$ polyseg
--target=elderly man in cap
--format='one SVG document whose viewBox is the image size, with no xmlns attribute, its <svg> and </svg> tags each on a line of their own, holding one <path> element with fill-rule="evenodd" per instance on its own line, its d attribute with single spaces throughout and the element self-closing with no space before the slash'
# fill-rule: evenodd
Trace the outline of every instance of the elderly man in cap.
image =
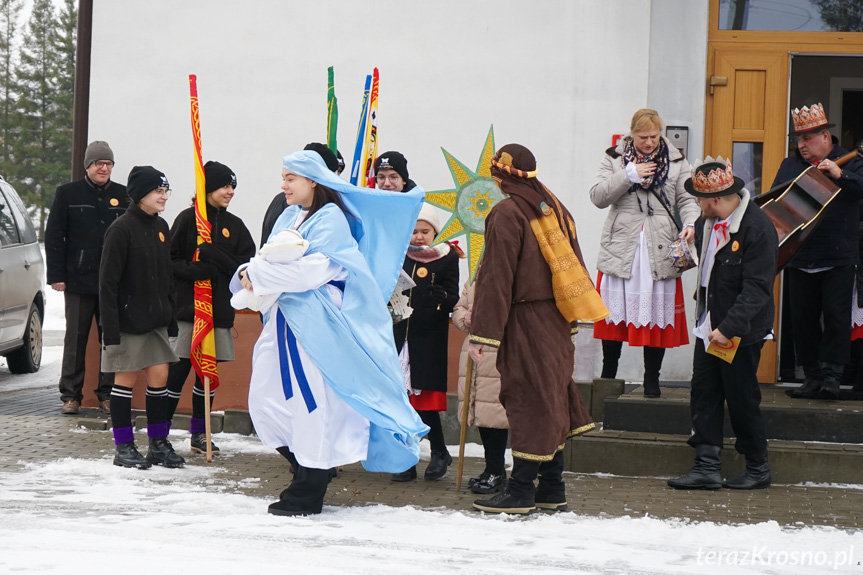
<svg viewBox="0 0 863 575">
<path fill-rule="evenodd" d="M 843 189 L 822 212 L 820 224 L 786 266 L 790 288 L 791 320 L 793 327 L 795 355 L 805 374 L 803 387 L 786 391 L 792 398 L 807 398 L 838 399 L 844 366 L 850 358 L 852 296 L 856 267 L 859 263 L 859 203 L 863 195 L 863 160 L 857 157 L 840 167 L 834 161 L 847 153 L 829 130 L 835 124 L 829 123 L 821 103 L 791 111 L 797 143 L 797 152 L 782 161 L 772 187 L 790 182 L 812 165 Z"/>
<path fill-rule="evenodd" d="M 59 383 L 63 414 L 77 414 L 83 399 L 86 348 L 92 323 L 95 316 L 101 338 L 98 290 L 99 286 L 99 268 L 105 232 L 110 225 L 125 212 L 129 202 L 125 186 L 111 181 L 114 153 L 105 141 L 94 141 L 87 146 L 84 159 L 85 177 L 58 187 L 48 218 L 45 233 L 45 245 L 47 265 L 47 282 L 54 290 L 64 292 L 66 325 L 61 375 Z M 110 413 L 110 395 L 114 380 L 113 373 L 100 373 L 96 394 L 102 413 Z"/>
<path fill-rule="evenodd" d="M 695 343 L 690 403 L 693 433 L 687 442 L 696 449 L 695 466 L 686 476 L 669 480 L 667 485 L 679 489 L 756 489 L 769 487 L 771 480 L 767 457 L 767 439 L 760 409 L 761 395 L 756 375 L 764 339 L 771 337 L 774 312 L 772 292 L 778 254 L 778 236 L 770 220 L 753 202 L 741 179 L 733 176 L 731 164 L 719 157 L 715 160 L 709 157 L 694 169 L 694 175 L 683 184 L 687 191 L 696 197 L 701 208 L 703 225 L 696 225 L 696 244 L 699 256 L 695 335 L 701 340 Z M 724 406 L 726 402 L 736 441 L 736 450 L 745 456 L 746 471 L 735 479 L 723 482 L 720 473 L 720 453 L 723 443 Z M 729 353 L 724 359 L 712 354 L 715 348 Z"/>
</svg>

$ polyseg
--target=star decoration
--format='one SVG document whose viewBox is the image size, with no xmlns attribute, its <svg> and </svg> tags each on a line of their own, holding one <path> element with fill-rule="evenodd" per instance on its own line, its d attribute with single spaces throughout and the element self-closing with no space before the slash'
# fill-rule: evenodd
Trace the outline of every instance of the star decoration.
<svg viewBox="0 0 863 575">
<path fill-rule="evenodd" d="M 442 149 L 456 187 L 454 189 L 428 192 L 425 198 L 427 202 L 448 212 L 450 216 L 444 225 L 435 243 L 440 243 L 458 236 L 465 236 L 466 249 L 462 248 L 468 259 L 470 283 L 474 281 L 476 271 L 484 249 L 485 220 L 494 205 L 505 197 L 491 176 L 491 160 L 495 152 L 493 130 L 491 126 L 476 168 L 473 172 L 443 148 Z"/>
</svg>

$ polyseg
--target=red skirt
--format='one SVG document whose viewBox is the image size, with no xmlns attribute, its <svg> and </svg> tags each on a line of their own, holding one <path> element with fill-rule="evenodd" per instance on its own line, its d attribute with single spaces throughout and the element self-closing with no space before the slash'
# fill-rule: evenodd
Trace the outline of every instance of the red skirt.
<svg viewBox="0 0 863 575">
<path fill-rule="evenodd" d="M 419 395 L 410 394 L 409 399 L 411 406 L 417 411 L 438 411 L 440 412 L 447 411 L 447 395 L 444 391 L 422 390 Z"/>
<path fill-rule="evenodd" d="M 681 279 L 677 277 L 675 289 L 675 307 L 674 324 L 662 328 L 655 325 L 651 327 L 645 326 L 637 327 L 631 324 L 621 322 L 614 325 L 602 320 L 594 323 L 594 339 L 626 342 L 631 346 L 646 346 L 662 348 L 671 348 L 689 344 L 688 329 L 684 305 Z M 603 275 L 602 272 L 598 272 L 596 289 L 599 293 Z"/>
<path fill-rule="evenodd" d="M 851 339 L 853 341 L 863 339 L 863 326 L 852 326 Z"/>
</svg>

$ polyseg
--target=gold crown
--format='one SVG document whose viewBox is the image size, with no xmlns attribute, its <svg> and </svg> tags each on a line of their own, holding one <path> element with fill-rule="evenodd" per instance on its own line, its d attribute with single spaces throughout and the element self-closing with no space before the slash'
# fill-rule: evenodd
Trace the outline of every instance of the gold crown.
<svg viewBox="0 0 863 575">
<path fill-rule="evenodd" d="M 714 194 L 725 190 L 734 185 L 734 178 L 730 160 L 726 160 L 719 156 L 715 159 L 707 155 L 703 162 L 697 162 L 693 168 L 692 187 L 697 192 L 707 194 Z M 709 172 L 701 171 L 701 166 L 712 163 L 717 163 L 727 166 L 724 168 L 713 168 Z"/>
<path fill-rule="evenodd" d="M 791 113 L 795 131 L 797 132 L 809 130 L 827 124 L 828 122 L 823 106 L 818 102 L 810 107 L 805 106 L 801 109 L 794 108 Z"/>
</svg>

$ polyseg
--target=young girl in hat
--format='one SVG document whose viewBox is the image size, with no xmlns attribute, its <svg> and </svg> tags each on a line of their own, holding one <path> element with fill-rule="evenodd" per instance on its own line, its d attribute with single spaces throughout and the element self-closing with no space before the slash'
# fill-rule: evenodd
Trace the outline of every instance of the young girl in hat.
<svg viewBox="0 0 863 575">
<path fill-rule="evenodd" d="M 417 285 L 405 293 L 413 310 L 412 315 L 394 326 L 394 337 L 405 374 L 405 383 L 411 404 L 431 430 L 428 436 L 431 446 L 431 458 L 423 476 L 428 480 L 440 480 L 453 460 L 445 445 L 440 413 L 447 410 L 447 364 L 449 316 L 458 300 L 459 272 L 458 251 L 446 243 L 431 246 L 439 231 L 440 226 L 436 210 L 431 204 L 424 203 L 415 226 L 403 267 Z M 418 478 L 414 467 L 392 477 L 392 481 L 408 481 Z"/>
<path fill-rule="evenodd" d="M 240 265 L 249 261 L 255 254 L 255 242 L 241 219 L 226 210 L 233 198 L 237 184 L 237 177 L 230 168 L 218 162 L 210 161 L 205 164 L 206 216 L 211 225 L 211 242 L 198 245 L 195 208 L 189 207 L 178 215 L 171 228 L 171 257 L 176 288 L 176 312 L 180 334 L 174 344 L 174 350 L 181 359 L 170 367 L 168 378 L 168 421 L 172 420 L 185 382 L 192 368 L 190 357 L 195 311 L 194 285 L 196 281 L 210 279 L 212 288 L 212 294 L 216 358 L 218 362 L 234 360 L 234 344 L 231 330 L 235 315 L 230 303 L 231 294 L 229 289 L 230 279 Z M 206 453 L 204 385 L 196 375 L 192 396 L 192 417 L 190 422 L 191 452 Z M 219 454 L 219 448 L 211 443 L 212 453 Z M 211 405 L 216 391 L 211 391 Z M 196 250 L 199 254 L 198 261 L 194 261 Z"/>
<path fill-rule="evenodd" d="M 169 336 L 177 336 L 177 323 L 174 308 L 168 228 L 167 224 L 159 215 L 164 209 L 170 193 L 169 183 L 164 174 L 150 166 L 136 166 L 129 173 L 127 192 L 132 202 L 126 212 L 109 227 L 105 236 L 99 274 L 99 295 L 103 337 L 102 371 L 115 373 L 110 406 L 116 452 L 113 463 L 117 466 L 147 468 L 154 464 L 175 468 L 184 466 L 184 459 L 175 453 L 167 439 L 168 429 L 166 383 L 168 365 L 178 359 L 169 342 Z M 133 388 L 141 370 L 147 383 L 146 398 L 147 432 L 149 439 L 149 450 L 145 459 L 136 448 L 131 418 L 131 405 Z"/>
<path fill-rule="evenodd" d="M 241 267 L 230 283 L 232 292 L 248 289 L 256 296 L 278 295 L 277 301 L 264 310 L 264 328 L 255 346 L 248 406 L 259 438 L 298 466 L 291 483 L 267 510 L 275 515 L 304 515 L 320 513 L 330 476 L 329 468 L 360 461 L 368 471 L 398 473 L 418 463 L 420 437 L 428 432 L 404 394 L 401 371 L 392 340 L 392 320 L 385 304 L 396 285 L 399 270 L 423 195 L 422 189 L 405 194 L 354 187 L 329 170 L 318 153 L 303 150 L 283 158 L 282 187 L 288 205 L 274 225 L 270 239 L 286 228 L 296 229 L 310 245 L 298 260 L 275 263 L 259 257 Z"/>
</svg>

